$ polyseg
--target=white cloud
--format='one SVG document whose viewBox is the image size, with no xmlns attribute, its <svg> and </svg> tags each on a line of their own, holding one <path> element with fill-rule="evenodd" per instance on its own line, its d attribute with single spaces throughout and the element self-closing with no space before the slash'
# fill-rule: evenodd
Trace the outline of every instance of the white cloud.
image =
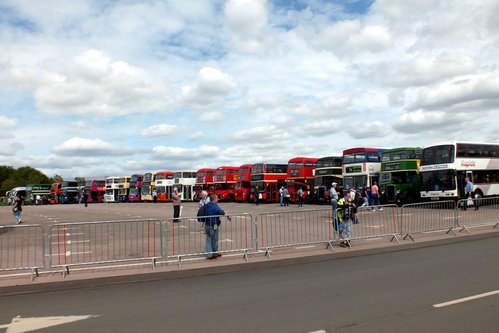
<svg viewBox="0 0 499 333">
<path fill-rule="evenodd" d="M 268 15 L 267 4 L 267 0 L 229 0 L 225 5 L 224 12 L 226 16 L 232 46 L 239 52 L 254 54 L 263 54 L 267 47 L 271 46 L 273 40 L 270 36 L 265 34 L 265 29 L 267 25 Z"/>
<path fill-rule="evenodd" d="M 184 104 L 196 108 L 204 108 L 213 106 L 222 103 L 224 99 L 234 92 L 237 86 L 235 80 L 229 75 L 216 68 L 210 67 L 204 67 L 199 72 L 195 83 L 191 85 L 183 86 L 180 94 L 179 101 Z"/>
<path fill-rule="evenodd" d="M 416 133 L 422 133 L 430 131 L 442 130 L 448 128 L 459 130 L 460 127 L 463 132 L 465 132 L 464 126 L 470 115 L 464 115 L 460 113 L 456 113 L 439 111 L 431 111 L 417 110 L 417 111 L 405 113 L 396 119 L 393 124 L 393 128 L 398 132 L 411 134 Z M 467 135 L 462 134 L 463 138 L 467 137 Z"/>
<path fill-rule="evenodd" d="M 219 112 L 215 111 L 213 112 L 206 112 L 202 113 L 199 119 L 204 122 L 218 122 L 222 120 L 223 120 L 224 116 L 222 112 Z"/>
<path fill-rule="evenodd" d="M 232 139 L 236 141 L 259 142 L 259 143 L 266 142 L 280 142 L 288 139 L 292 137 L 291 133 L 286 130 L 273 125 L 263 126 L 251 128 L 244 129 L 236 132 L 232 135 Z"/>
<path fill-rule="evenodd" d="M 178 131 L 178 127 L 177 125 L 167 124 L 156 124 L 158 125 L 153 125 L 143 130 L 141 134 L 146 137 L 159 137 L 172 136 L 176 135 L 177 129 Z"/>
<path fill-rule="evenodd" d="M 390 129 L 386 127 L 386 125 L 379 121 L 375 121 L 371 123 L 366 123 L 357 121 L 352 123 L 348 124 L 346 130 L 350 136 L 356 139 L 364 139 L 384 137 L 390 134 Z"/>
<path fill-rule="evenodd" d="M 422 88 L 417 95 L 415 100 L 410 107 L 412 110 L 422 108 L 432 110 L 455 106 L 463 103 L 476 102 L 483 104 L 487 107 L 489 103 L 493 102 L 497 107 L 499 104 L 499 79 L 497 76 L 498 72 L 492 72 L 479 75 L 465 76 L 447 81 L 434 87 Z M 474 106 L 475 110 L 479 105 L 475 104 Z"/>
<path fill-rule="evenodd" d="M 73 123 L 69 124 L 75 128 L 79 129 L 83 129 L 87 128 L 87 126 L 85 122 L 80 120 L 79 121 L 71 122 Z"/>
<path fill-rule="evenodd" d="M 193 161 L 206 159 L 215 157 L 220 153 L 220 148 L 216 146 L 205 145 L 201 145 L 201 146 L 194 148 L 171 147 L 165 146 L 157 146 L 152 149 L 153 153 L 156 158 L 160 158 L 165 161 L 172 160 L 188 160 Z"/>
<path fill-rule="evenodd" d="M 8 130 L 16 128 L 18 126 L 18 122 L 17 118 L 11 118 L 4 116 L 0 116 L 0 129 L 4 130 Z"/>
<path fill-rule="evenodd" d="M 128 155 L 133 153 L 132 149 L 111 144 L 99 139 L 90 139 L 74 137 L 57 146 L 53 147 L 52 150 L 55 154 L 65 156 L 115 156 Z"/>
<path fill-rule="evenodd" d="M 167 89 L 165 84 L 159 81 L 142 69 L 121 61 L 114 61 L 100 50 L 89 50 L 77 55 L 57 72 L 46 69 L 34 69 L 17 67 L 13 72 L 18 82 L 34 84 L 36 88 L 34 93 L 35 99 L 40 111 L 48 114 L 77 115 L 97 115 L 101 117 L 109 117 L 147 112 L 168 111 L 170 103 Z"/>
</svg>

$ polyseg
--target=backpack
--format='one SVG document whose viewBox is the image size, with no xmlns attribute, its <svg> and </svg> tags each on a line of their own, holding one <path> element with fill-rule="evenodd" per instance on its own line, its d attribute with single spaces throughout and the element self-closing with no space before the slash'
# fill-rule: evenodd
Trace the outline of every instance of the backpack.
<svg viewBox="0 0 499 333">
<path fill-rule="evenodd" d="M 197 221 L 201 223 L 205 223 L 207 220 L 206 216 L 208 216 L 208 209 L 207 204 L 205 204 L 199 208 L 197 214 Z"/>
</svg>

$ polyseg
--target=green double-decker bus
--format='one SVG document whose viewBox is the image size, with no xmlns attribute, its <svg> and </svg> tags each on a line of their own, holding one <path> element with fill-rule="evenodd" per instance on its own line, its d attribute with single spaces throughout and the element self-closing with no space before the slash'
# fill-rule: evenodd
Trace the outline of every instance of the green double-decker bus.
<svg viewBox="0 0 499 333">
<path fill-rule="evenodd" d="M 30 184 L 26 185 L 26 193 L 24 201 L 25 204 L 31 204 L 31 205 L 35 204 L 37 205 L 42 204 L 41 198 L 44 196 L 47 198 L 50 196 L 51 188 L 52 184 Z M 36 199 L 37 194 L 40 198 L 40 200 L 36 200 Z"/>
<path fill-rule="evenodd" d="M 404 147 L 386 150 L 382 154 L 380 181 L 381 200 L 385 203 L 390 204 L 394 203 L 399 205 L 409 203 L 420 202 L 420 186 L 419 167 L 422 149 L 418 147 Z"/>
</svg>

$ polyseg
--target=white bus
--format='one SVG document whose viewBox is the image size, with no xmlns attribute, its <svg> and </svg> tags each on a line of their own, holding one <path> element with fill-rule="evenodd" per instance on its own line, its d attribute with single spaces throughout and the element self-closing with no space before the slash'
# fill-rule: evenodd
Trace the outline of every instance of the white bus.
<svg viewBox="0 0 499 333">
<path fill-rule="evenodd" d="M 114 202 L 118 201 L 118 194 L 120 178 L 122 178 L 117 176 L 113 176 L 111 177 L 106 177 L 105 180 L 105 187 L 104 202 L 108 203 L 110 202 Z"/>
<path fill-rule="evenodd" d="M 424 148 L 422 154 L 420 167 L 421 183 L 421 195 L 422 199 L 436 200 L 445 199 L 455 199 L 464 198 L 465 178 L 468 177 L 473 183 L 476 197 L 490 196 L 499 194 L 499 144 L 495 143 L 482 143 L 450 142 L 445 144 L 432 145 Z"/>
<path fill-rule="evenodd" d="M 179 189 L 179 193 L 181 197 L 181 200 L 186 201 L 193 201 L 194 199 L 195 190 L 194 190 L 196 182 L 196 171 L 178 171 L 174 173 L 173 179 L 174 187 L 177 187 Z"/>
</svg>

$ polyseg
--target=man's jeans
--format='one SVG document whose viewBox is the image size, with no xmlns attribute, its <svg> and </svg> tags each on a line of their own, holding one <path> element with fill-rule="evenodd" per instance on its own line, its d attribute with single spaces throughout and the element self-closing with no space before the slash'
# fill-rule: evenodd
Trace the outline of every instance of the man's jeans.
<svg viewBox="0 0 499 333">
<path fill-rule="evenodd" d="M 219 231 L 214 229 L 214 227 L 212 226 L 205 225 L 206 241 L 206 250 L 208 257 L 212 257 L 214 254 L 216 255 L 218 251 L 218 237 Z"/>
<path fill-rule="evenodd" d="M 336 199 L 332 198 L 331 200 L 333 221 L 333 225 L 336 233 L 338 232 L 338 222 L 337 213 L 338 203 Z"/>
<path fill-rule="evenodd" d="M 16 218 L 16 222 L 20 222 L 18 221 L 21 220 L 21 212 L 23 211 L 18 211 L 20 210 L 13 212 L 14 217 Z"/>
</svg>

